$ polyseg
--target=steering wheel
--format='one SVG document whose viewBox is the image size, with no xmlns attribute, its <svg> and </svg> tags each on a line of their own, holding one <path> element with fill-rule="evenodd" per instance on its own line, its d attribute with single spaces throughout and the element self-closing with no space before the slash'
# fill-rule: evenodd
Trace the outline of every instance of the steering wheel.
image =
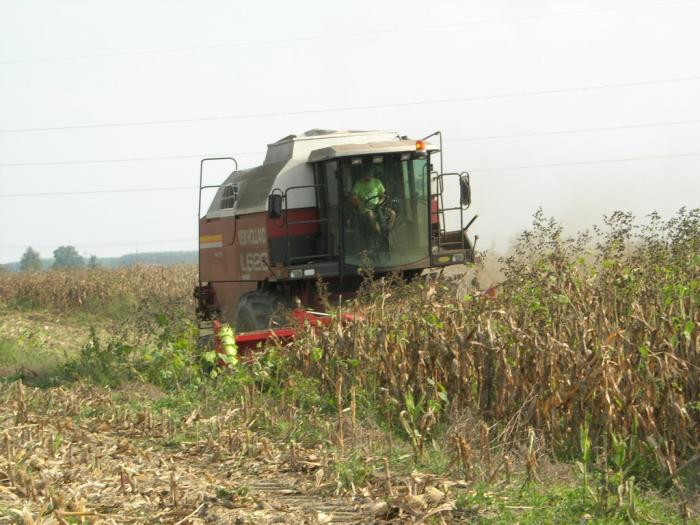
<svg viewBox="0 0 700 525">
<path fill-rule="evenodd" d="M 365 209 L 375 210 L 380 207 L 384 207 L 388 205 L 387 193 L 382 193 L 384 194 L 371 196 L 365 199 L 363 205 Z M 374 203 L 371 201 L 376 201 Z"/>
</svg>

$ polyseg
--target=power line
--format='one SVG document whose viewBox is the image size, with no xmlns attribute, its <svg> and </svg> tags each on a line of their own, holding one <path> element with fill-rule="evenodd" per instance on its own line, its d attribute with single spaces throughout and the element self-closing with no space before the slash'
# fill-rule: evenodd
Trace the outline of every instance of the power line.
<svg viewBox="0 0 700 525">
<path fill-rule="evenodd" d="M 85 195 L 100 194 L 127 193 L 155 192 L 162 191 L 173 191 L 198 190 L 198 186 L 183 186 L 181 187 L 158 187 L 148 188 L 126 189 L 95 190 L 73 191 L 53 192 L 31 193 L 0 194 L 0 198 L 5 197 L 32 197 L 55 196 Z"/>
<path fill-rule="evenodd" d="M 530 165 L 490 168 L 479 168 L 469 169 L 470 172 L 487 172 L 508 171 L 534 169 L 546 168 L 563 167 L 604 164 L 611 163 L 629 162 L 659 160 L 679 158 L 699 157 L 700 153 L 688 153 L 686 154 L 677 154 L 637 157 L 617 158 L 592 161 L 586 161 Z"/>
<path fill-rule="evenodd" d="M 55 161 L 26 162 L 12 163 L 6 163 L 0 164 L 0 168 L 9 167 L 44 166 L 53 165 L 70 165 L 89 164 L 112 163 L 137 162 L 146 161 L 178 160 L 201 159 L 209 157 L 222 157 L 230 154 L 219 154 L 215 155 L 190 155 L 168 156 L 144 157 L 130 157 L 106 159 L 83 159 L 77 160 Z M 257 152 L 242 152 L 234 154 L 238 156 L 264 154 L 264 150 Z"/>
<path fill-rule="evenodd" d="M 657 85 L 700 80 L 700 76 L 676 77 L 675 78 L 619 83 L 529 91 L 501 94 L 426 100 L 394 103 L 337 107 L 299 110 L 280 112 L 241 114 L 237 115 L 197 117 L 187 118 L 93 124 L 86 124 L 28 128 L 0 129 L 0 133 L 16 133 L 91 129 L 173 124 L 180 123 L 191 123 L 209 121 L 237 120 L 255 118 L 263 118 L 350 111 L 408 107 L 413 106 L 439 104 L 447 104 L 521 97 L 560 94 L 632 87 Z"/>
<path fill-rule="evenodd" d="M 694 120 L 674 121 L 601 127 L 531 132 L 515 134 L 493 135 L 445 139 L 445 142 L 457 142 L 480 141 L 555 135 L 634 129 L 700 124 L 700 119 Z M 130 162 L 193 159 L 201 159 L 207 157 L 215 157 L 224 156 L 229 154 L 203 154 L 197 155 L 162 156 L 152 157 L 132 157 L 105 159 L 88 159 L 57 161 L 49 161 L 6 163 L 0 164 L 0 168 L 15 167 L 27 167 L 57 165 L 71 165 Z M 264 150 L 254 152 L 237 152 L 234 156 L 266 154 Z"/>
<path fill-rule="evenodd" d="M 663 2 L 654 2 L 640 5 L 618 6 L 594 9 L 521 16 L 473 20 L 456 23 L 416 26 L 369 31 L 296 37 L 233 43 L 223 43 L 197 46 L 126 51 L 85 55 L 63 56 L 0 60 L 0 65 L 5 65 L 31 63 L 41 63 L 127 57 L 132 56 L 165 54 L 231 48 L 286 44 L 298 42 L 310 42 L 322 40 L 352 38 L 411 32 L 417 32 L 435 29 L 449 29 L 474 25 L 515 22 L 549 18 L 573 16 L 600 13 L 669 6 L 673 5 L 698 3 L 698 0 L 674 0 Z"/>
<path fill-rule="evenodd" d="M 516 134 L 502 135 L 480 136 L 450 139 L 445 139 L 445 142 L 481 141 L 492 140 L 529 137 L 542 136 L 550 136 L 554 135 L 583 133 L 620 130 L 637 129 L 682 125 L 700 124 L 700 119 L 696 120 L 676 121 L 655 123 L 624 125 L 602 127 L 559 130 L 538 132 L 529 132 Z M 5 166 L 0 163 L 0 167 Z"/>
<path fill-rule="evenodd" d="M 661 160 L 679 158 L 700 157 L 700 153 L 685 153 L 683 154 L 677 154 L 635 157 L 618 158 L 589 161 L 528 165 L 499 167 L 493 168 L 475 168 L 468 170 L 471 172 L 490 172 L 520 170 L 548 168 L 603 164 L 612 163 L 644 161 Z M 34 197 L 100 194 L 123 193 L 179 191 L 188 190 L 197 190 L 198 186 L 188 186 L 186 187 L 166 187 L 131 189 L 99 190 L 32 193 L 0 194 L 0 198 L 5 197 Z"/>
</svg>

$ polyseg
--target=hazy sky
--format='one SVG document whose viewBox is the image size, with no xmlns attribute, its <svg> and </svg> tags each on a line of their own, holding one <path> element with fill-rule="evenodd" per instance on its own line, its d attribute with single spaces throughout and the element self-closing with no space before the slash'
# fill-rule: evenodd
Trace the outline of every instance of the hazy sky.
<svg viewBox="0 0 700 525">
<path fill-rule="evenodd" d="M 538 205 L 572 229 L 585 228 L 617 208 L 643 215 L 655 209 L 669 215 L 682 206 L 700 207 L 700 0 L 672 1 L 654 0 L 298 1 L 72 1 L 0 0 L 0 263 L 17 260 L 29 244 L 47 258 L 58 245 L 73 244 L 84 254 L 117 255 L 127 252 L 196 249 L 198 157 L 223 153 L 236 156 L 243 168 L 261 163 L 266 144 L 306 129 L 391 129 L 417 138 L 439 129 L 445 133 L 445 169 L 471 171 L 480 248 L 504 247 L 512 235 L 527 226 Z M 186 188 L 168 191 L 38 196 L 12 195 L 159 188 Z M 210 173 L 210 182 L 219 182 L 224 172 Z M 188 157 L 153 160 L 123 160 L 154 157 Z M 97 163 L 69 161 L 113 160 Z"/>
</svg>

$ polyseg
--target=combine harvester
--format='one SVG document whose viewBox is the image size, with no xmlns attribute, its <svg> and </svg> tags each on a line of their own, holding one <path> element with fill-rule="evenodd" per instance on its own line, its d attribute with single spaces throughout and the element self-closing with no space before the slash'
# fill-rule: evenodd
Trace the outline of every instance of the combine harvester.
<svg viewBox="0 0 700 525">
<path fill-rule="evenodd" d="M 262 166 L 239 170 L 234 158 L 210 158 L 201 160 L 199 192 L 199 285 L 194 289 L 201 336 L 208 339 L 219 332 L 222 322 L 235 327 L 237 347 L 244 351 L 271 337 L 288 340 L 295 336 L 294 322 L 330 322 L 329 315 L 322 313 L 316 283 L 320 277 L 327 287 L 332 304 L 355 293 L 362 282 L 361 269 L 370 265 L 376 276 L 398 271 L 408 280 L 427 269 L 474 262 L 475 246 L 466 233 L 477 216 L 466 222 L 464 216 L 472 198 L 468 173 L 442 173 L 442 136 L 440 131 L 418 141 L 386 131 L 340 131 L 312 130 L 300 135 L 291 135 L 269 145 Z M 231 161 L 235 168 L 222 184 L 213 186 L 202 183 L 205 164 L 217 161 Z M 202 215 L 202 190 L 217 191 L 207 211 Z M 439 146 L 426 141 L 437 136 Z M 434 162 L 439 162 L 440 172 L 435 170 Z"/>
</svg>

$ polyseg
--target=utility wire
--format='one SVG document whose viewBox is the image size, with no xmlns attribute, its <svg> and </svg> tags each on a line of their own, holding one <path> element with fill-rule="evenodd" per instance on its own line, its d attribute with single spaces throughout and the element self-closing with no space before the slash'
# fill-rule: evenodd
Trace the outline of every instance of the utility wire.
<svg viewBox="0 0 700 525">
<path fill-rule="evenodd" d="M 255 118 L 263 118 L 300 115 L 363 110 L 372 110 L 388 108 L 398 108 L 423 105 L 446 104 L 523 97 L 595 91 L 599 90 L 658 85 L 700 80 L 700 75 L 683 77 L 609 84 L 517 92 L 501 94 L 426 100 L 394 103 L 309 109 L 280 112 L 242 114 L 235 115 L 198 117 L 187 118 L 122 122 L 71 125 L 44 127 L 0 129 L 0 133 L 18 133 L 107 128 L 126 127 L 149 125 L 157 125 L 211 121 L 237 120 Z"/>
<path fill-rule="evenodd" d="M 700 124 L 700 119 L 695 120 L 677 121 L 654 123 L 638 124 L 576 129 L 546 131 L 540 132 L 529 132 L 516 134 L 502 135 L 480 136 L 449 139 L 445 139 L 446 142 L 482 141 L 541 136 L 550 136 L 554 135 L 583 133 L 622 130 L 685 125 Z M 0 167 L 5 166 L 0 163 Z"/>
<path fill-rule="evenodd" d="M 480 136 L 444 139 L 446 143 L 455 142 L 482 141 L 542 136 L 596 132 L 659 127 L 700 124 L 700 119 L 695 120 L 675 121 L 602 127 L 559 130 L 500 135 Z M 194 159 L 201 159 L 207 157 L 222 157 L 229 154 L 205 155 L 196 155 L 165 156 L 151 157 L 132 157 L 105 159 L 90 159 L 55 161 L 23 162 L 11 163 L 0 163 L 0 168 L 15 167 L 25 167 L 59 165 L 70 165 L 150 161 Z M 235 153 L 234 156 L 253 155 L 263 155 L 265 151 L 245 152 Z"/>
<path fill-rule="evenodd" d="M 499 167 L 493 168 L 475 168 L 468 170 L 471 172 L 491 172 L 521 170 L 589 165 L 626 162 L 646 161 L 695 157 L 700 157 L 700 153 L 687 153 L 683 154 L 677 154 L 637 157 L 632 157 L 608 159 L 588 161 L 512 166 Z M 197 190 L 198 186 L 188 186 L 184 187 L 170 187 L 127 189 L 101 190 L 74 191 L 58 192 L 32 193 L 0 194 L 0 198 L 19 197 L 33 197 L 56 196 L 99 194 L 122 193 L 155 192 L 193 190 Z"/>
<path fill-rule="evenodd" d="M 136 162 L 149 161 L 176 160 L 201 159 L 209 157 L 223 157 L 231 154 L 218 154 L 216 155 L 190 155 L 168 156 L 142 157 L 130 157 L 106 159 L 83 159 L 77 160 L 55 161 L 26 162 L 12 163 L 6 163 L 0 164 L 0 168 L 11 167 L 43 166 L 56 165 L 72 165 L 89 164 L 112 163 Z M 244 152 L 236 153 L 236 156 L 264 154 L 264 150 L 257 152 Z"/>
<path fill-rule="evenodd" d="M 467 170 L 470 172 L 487 172 L 508 171 L 560 167 L 565 167 L 613 163 L 645 161 L 671 159 L 678 158 L 699 157 L 700 153 L 689 153 L 685 154 L 678 154 L 620 158 L 591 161 L 586 161 L 544 164 L 532 165 L 511 166 L 492 168 L 476 168 Z"/>
<path fill-rule="evenodd" d="M 160 191 L 174 191 L 197 190 L 198 186 L 183 186 L 181 187 L 157 187 L 147 188 L 125 189 L 95 190 L 70 191 L 54 192 L 30 193 L 0 194 L 0 198 L 5 197 L 32 197 L 55 196 L 85 195 L 100 194 L 127 193 L 159 192 Z"/>
<path fill-rule="evenodd" d="M 373 36 L 411 32 L 417 32 L 435 29 L 450 29 L 474 25 L 517 22 L 522 21 L 620 11 L 669 6 L 683 4 L 694 4 L 699 0 L 674 0 L 663 2 L 653 2 L 639 5 L 617 6 L 603 8 L 511 17 L 483 19 L 467 21 L 456 23 L 428 25 L 369 31 L 296 37 L 233 43 L 223 43 L 197 46 L 126 51 L 85 55 L 12 59 L 0 60 L 0 65 L 5 65 L 31 63 L 41 63 L 126 57 L 144 55 L 152 55 L 244 47 L 286 44 L 298 42 L 309 42 L 334 39 L 340 39 Z"/>
</svg>

